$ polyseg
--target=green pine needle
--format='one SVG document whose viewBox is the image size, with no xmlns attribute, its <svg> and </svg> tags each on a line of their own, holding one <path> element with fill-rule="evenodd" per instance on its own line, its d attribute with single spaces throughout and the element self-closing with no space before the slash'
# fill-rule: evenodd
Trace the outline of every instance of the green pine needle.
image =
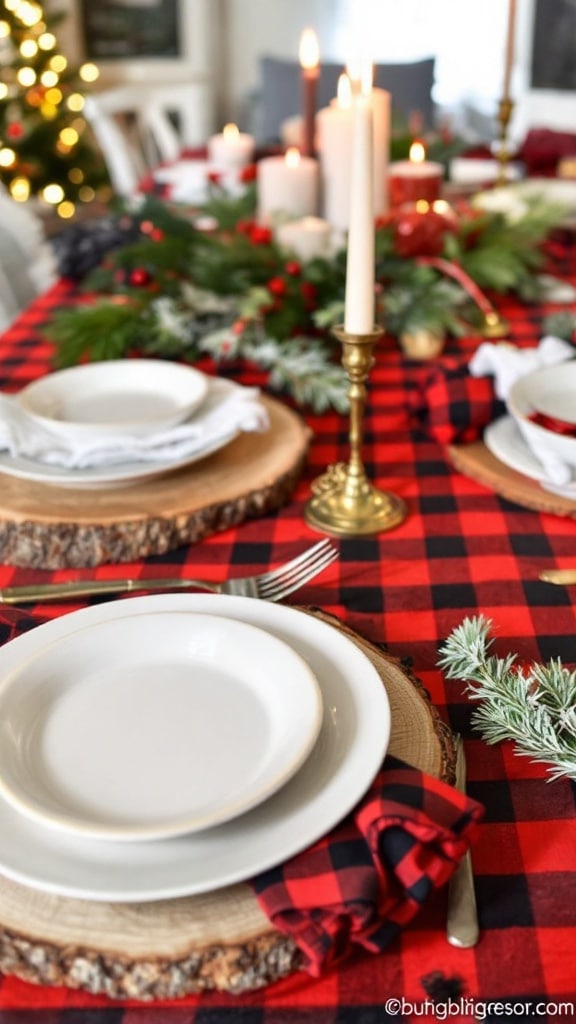
<svg viewBox="0 0 576 1024">
<path fill-rule="evenodd" d="M 551 779 L 563 777 L 576 778 L 576 670 L 566 669 L 559 660 L 552 660 L 547 665 L 534 664 L 526 671 L 516 665 L 516 656 L 512 654 L 499 658 L 488 654 L 493 642 L 489 635 L 491 622 L 481 615 L 474 618 L 466 618 L 451 634 L 440 649 L 439 667 L 443 669 L 448 678 L 466 680 L 466 691 L 471 699 L 480 703 L 472 715 L 472 723 L 489 745 L 512 738 L 517 753 L 538 762 L 547 764 Z"/>
</svg>

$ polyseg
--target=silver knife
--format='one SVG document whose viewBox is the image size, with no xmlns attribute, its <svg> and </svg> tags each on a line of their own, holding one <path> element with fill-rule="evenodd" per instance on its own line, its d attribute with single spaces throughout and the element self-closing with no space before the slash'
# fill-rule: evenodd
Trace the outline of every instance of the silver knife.
<svg viewBox="0 0 576 1024">
<path fill-rule="evenodd" d="M 479 936 L 479 928 L 471 857 L 469 849 L 460 862 L 449 883 L 446 932 L 448 941 L 453 945 L 462 948 L 470 948 L 477 943 Z M 456 786 L 462 792 L 466 792 L 466 766 L 463 740 L 460 735 L 455 735 L 456 753 Z"/>
</svg>

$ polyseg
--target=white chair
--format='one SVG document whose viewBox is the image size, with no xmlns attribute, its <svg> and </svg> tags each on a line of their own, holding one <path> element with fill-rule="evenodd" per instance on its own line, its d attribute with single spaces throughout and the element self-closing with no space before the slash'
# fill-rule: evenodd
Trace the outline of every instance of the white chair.
<svg viewBox="0 0 576 1024">
<path fill-rule="evenodd" d="M 27 205 L 15 202 L 6 191 L 0 191 L 0 330 L 6 329 L 19 313 L 35 298 L 50 287 L 58 278 L 57 263 L 53 248 L 46 239 L 42 222 Z"/>
<path fill-rule="evenodd" d="M 207 107 L 204 82 L 198 82 L 146 86 L 140 83 L 120 86 L 86 96 L 84 110 L 106 162 L 113 188 L 117 194 L 126 197 L 134 195 L 143 176 L 160 163 L 170 163 L 178 159 L 184 145 L 198 145 L 206 140 L 206 120 Z"/>
</svg>

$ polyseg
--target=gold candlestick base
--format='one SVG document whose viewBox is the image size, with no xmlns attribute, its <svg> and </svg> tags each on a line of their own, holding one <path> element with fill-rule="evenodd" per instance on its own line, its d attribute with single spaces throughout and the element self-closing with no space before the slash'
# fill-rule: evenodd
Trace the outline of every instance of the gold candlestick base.
<svg viewBox="0 0 576 1024">
<path fill-rule="evenodd" d="M 489 339 L 497 339 L 505 337 L 509 334 L 510 326 L 508 321 L 501 317 L 497 311 L 486 313 L 482 330 L 483 336 Z"/>
<path fill-rule="evenodd" d="M 399 525 L 407 516 L 406 504 L 395 495 L 377 488 L 368 481 L 361 458 L 363 419 L 366 395 L 365 381 L 373 364 L 373 346 L 383 333 L 379 327 L 367 334 L 359 335 L 349 334 L 339 326 L 333 330 L 343 345 L 342 362 L 349 378 L 350 422 L 350 460 L 348 464 L 339 463 L 330 466 L 312 485 L 313 495 L 305 506 L 304 518 L 311 527 L 321 532 L 336 536 L 360 536 L 380 533 Z"/>
<path fill-rule="evenodd" d="M 407 510 L 403 500 L 394 495 L 376 488 L 366 479 L 357 479 L 349 471 L 350 467 L 342 463 L 329 466 L 324 474 L 317 478 L 312 487 L 314 495 L 305 507 L 305 519 L 311 527 L 334 536 L 355 536 L 368 535 L 386 531 L 398 525 L 406 518 Z"/>
</svg>

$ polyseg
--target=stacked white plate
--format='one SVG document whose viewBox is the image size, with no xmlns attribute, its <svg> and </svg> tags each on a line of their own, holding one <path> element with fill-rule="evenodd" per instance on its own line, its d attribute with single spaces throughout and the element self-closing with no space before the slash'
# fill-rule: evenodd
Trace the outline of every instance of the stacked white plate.
<svg viewBox="0 0 576 1024">
<path fill-rule="evenodd" d="M 140 359 L 121 359 L 82 365 L 51 373 L 26 386 L 14 398 L 29 420 L 32 429 L 36 426 L 50 437 L 77 445 L 90 440 L 113 444 L 116 438 L 145 439 L 160 435 L 176 427 L 212 414 L 217 403 L 227 400 L 235 386 L 224 379 L 210 378 L 189 366 L 164 360 Z M 154 461 L 131 458 L 78 468 L 0 450 L 0 471 L 16 477 L 62 486 L 85 487 L 114 486 L 150 478 L 191 464 L 230 443 L 238 434 L 238 429 L 224 426 L 211 434 L 191 453 Z"/>
<path fill-rule="evenodd" d="M 29 886 L 57 894 L 107 901 L 147 901 L 206 892 L 246 879 L 290 857 L 330 830 L 361 798 L 381 765 L 390 737 L 390 709 L 382 680 L 366 655 L 347 637 L 313 616 L 277 604 L 241 597 L 163 594 L 90 607 L 44 624 L 0 648 L 0 873 Z"/>
</svg>

